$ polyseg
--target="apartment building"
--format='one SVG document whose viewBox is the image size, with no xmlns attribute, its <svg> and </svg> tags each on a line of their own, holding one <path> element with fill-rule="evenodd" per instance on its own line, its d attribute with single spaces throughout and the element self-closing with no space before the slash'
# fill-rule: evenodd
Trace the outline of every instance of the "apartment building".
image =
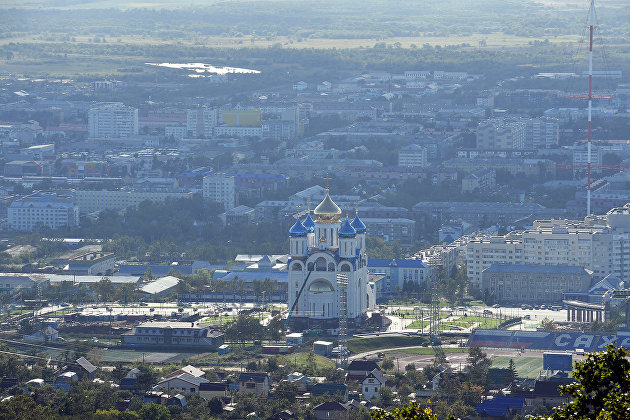
<svg viewBox="0 0 630 420">
<path fill-rule="evenodd" d="M 194 138 L 203 137 L 210 138 L 208 137 L 213 137 L 213 132 L 214 128 L 217 124 L 218 118 L 218 112 L 216 108 L 210 108 L 205 107 L 201 108 L 187 110 L 186 119 L 186 127 L 187 135 Z"/>
<path fill-rule="evenodd" d="M 224 210 L 227 211 L 235 207 L 235 180 L 234 176 L 222 174 L 216 174 L 204 177 L 202 191 L 203 189 L 203 197 L 205 198 L 224 205 Z"/>
<path fill-rule="evenodd" d="M 583 267 L 593 272 L 594 277 L 602 278 L 611 273 L 624 282 L 630 280 L 630 203 L 623 207 L 612 209 L 604 216 L 589 216 L 582 221 L 576 220 L 541 220 L 534 222 L 532 229 L 520 232 L 513 232 L 501 237 L 482 238 L 469 241 L 466 251 L 468 277 L 474 285 L 481 287 L 483 271 L 493 264 L 514 264 L 560 266 L 574 266 Z"/>
<path fill-rule="evenodd" d="M 117 102 L 110 103 L 100 103 L 91 108 L 88 113 L 88 132 L 90 138 L 124 138 L 131 137 L 138 134 L 138 109 L 129 107 Z"/>
<path fill-rule="evenodd" d="M 542 118 L 534 118 L 530 119 L 525 122 L 525 149 L 543 149 L 556 147 L 559 143 L 559 120 L 555 118 L 544 117 Z"/>
<path fill-rule="evenodd" d="M 88 213 L 99 212 L 105 210 L 113 210 L 117 211 L 124 210 L 130 207 L 136 207 L 145 200 L 162 203 L 168 198 L 191 198 L 193 193 L 176 190 L 157 189 L 128 189 L 106 190 L 76 190 L 76 196 L 77 204 L 80 212 L 84 214 Z"/>
<path fill-rule="evenodd" d="M 29 232 L 40 226 L 55 229 L 66 227 L 75 227 L 79 226 L 79 210 L 72 195 L 59 193 L 35 193 L 13 201 L 8 208 L 8 225 L 11 230 Z"/>
<path fill-rule="evenodd" d="M 399 150 L 398 159 L 398 166 L 407 167 L 428 167 L 427 149 L 425 147 L 414 144 L 410 144 L 410 145 L 403 147 Z"/>
<path fill-rule="evenodd" d="M 476 147 L 479 149 L 525 149 L 525 123 L 521 121 L 497 118 L 493 118 L 479 123 L 477 130 L 477 142 Z"/>
</svg>

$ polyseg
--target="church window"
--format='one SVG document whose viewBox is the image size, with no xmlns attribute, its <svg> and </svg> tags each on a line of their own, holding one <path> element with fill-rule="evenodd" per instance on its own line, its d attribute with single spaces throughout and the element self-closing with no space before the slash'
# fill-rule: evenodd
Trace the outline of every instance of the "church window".
<svg viewBox="0 0 630 420">
<path fill-rule="evenodd" d="M 335 270 L 335 264 L 333 263 L 329 263 L 328 266 L 328 271 L 330 272 L 334 272 Z"/>
<path fill-rule="evenodd" d="M 325 304 L 322 304 L 322 316 L 325 316 Z"/>
<path fill-rule="evenodd" d="M 292 270 L 298 271 L 302 271 L 302 265 L 300 263 L 296 262 L 292 264 Z"/>
<path fill-rule="evenodd" d="M 308 263 L 308 271 L 314 271 L 314 263 L 310 262 L 312 263 Z"/>
<path fill-rule="evenodd" d="M 322 257 L 319 257 L 315 262 L 316 267 L 316 271 L 326 271 L 326 259 Z"/>
<path fill-rule="evenodd" d="M 309 292 L 314 293 L 325 293 L 334 291 L 333 287 L 330 282 L 324 279 L 319 279 L 317 280 L 312 282 L 309 287 Z"/>
<path fill-rule="evenodd" d="M 342 272 L 347 272 L 351 271 L 351 267 L 350 264 L 346 263 L 345 263 L 341 265 L 340 270 Z"/>
</svg>

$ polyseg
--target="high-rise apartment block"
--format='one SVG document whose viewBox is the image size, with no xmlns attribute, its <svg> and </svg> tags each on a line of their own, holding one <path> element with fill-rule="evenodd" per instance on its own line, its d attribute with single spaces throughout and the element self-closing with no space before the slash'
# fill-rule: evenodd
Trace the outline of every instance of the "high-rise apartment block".
<svg viewBox="0 0 630 420">
<path fill-rule="evenodd" d="M 203 197 L 212 201 L 223 204 L 225 212 L 235 207 L 235 179 L 233 176 L 222 174 L 216 174 L 214 175 L 206 176 L 203 180 Z"/>
<path fill-rule="evenodd" d="M 218 118 L 218 112 L 216 108 L 212 108 L 202 107 L 202 108 L 187 110 L 186 127 L 188 136 L 195 138 L 202 137 L 210 138 L 214 135 L 213 131 L 217 124 Z"/>
<path fill-rule="evenodd" d="M 138 109 L 126 106 L 121 103 L 113 102 L 111 103 L 100 103 L 91 108 L 88 113 L 88 130 L 90 138 L 128 138 L 138 134 Z"/>
</svg>

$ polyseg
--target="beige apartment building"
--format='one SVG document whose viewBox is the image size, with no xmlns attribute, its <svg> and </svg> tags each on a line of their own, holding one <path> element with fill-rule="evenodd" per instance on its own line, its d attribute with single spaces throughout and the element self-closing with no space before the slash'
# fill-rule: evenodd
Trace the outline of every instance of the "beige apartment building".
<svg viewBox="0 0 630 420">
<path fill-rule="evenodd" d="M 520 232 L 515 232 L 499 237 L 482 238 L 469 241 L 466 252 L 468 277 L 474 285 L 481 288 L 482 272 L 493 264 L 515 264 L 583 267 L 592 271 L 594 276 L 602 278 L 609 274 L 613 274 L 622 280 L 630 281 L 630 203 L 624 207 L 611 209 L 606 215 L 586 217 L 583 221 L 571 220 L 542 220 L 534 222 L 533 229 Z"/>
<path fill-rule="evenodd" d="M 136 207 L 142 202 L 146 200 L 163 203 L 168 198 L 191 198 L 193 193 L 187 192 L 157 190 L 138 190 L 121 189 L 117 190 L 76 190 L 76 198 L 79 211 L 84 214 L 88 213 L 99 212 L 105 210 L 111 210 L 120 211 L 132 206 Z"/>
</svg>

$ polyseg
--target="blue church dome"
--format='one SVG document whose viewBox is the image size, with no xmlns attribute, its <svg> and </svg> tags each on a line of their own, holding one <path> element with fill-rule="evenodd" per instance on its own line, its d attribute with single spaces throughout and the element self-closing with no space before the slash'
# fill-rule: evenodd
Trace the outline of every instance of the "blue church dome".
<svg viewBox="0 0 630 420">
<path fill-rule="evenodd" d="M 315 226 L 313 219 L 311 217 L 310 212 L 308 212 L 306 217 L 304 221 L 302 223 L 308 233 L 310 233 L 314 232 Z"/>
<path fill-rule="evenodd" d="M 356 231 L 352 226 L 350 221 L 347 217 L 345 221 L 345 222 L 339 231 L 339 237 L 350 238 L 352 238 L 356 236 Z"/>
<path fill-rule="evenodd" d="M 351 224 L 354 229 L 357 233 L 365 233 L 367 229 L 365 225 L 360 219 L 357 212 L 354 219 Z"/>
<path fill-rule="evenodd" d="M 293 225 L 289 231 L 289 236 L 294 237 L 300 237 L 305 236 L 307 235 L 307 231 L 301 221 L 299 217 L 298 218 L 295 224 Z"/>
</svg>

